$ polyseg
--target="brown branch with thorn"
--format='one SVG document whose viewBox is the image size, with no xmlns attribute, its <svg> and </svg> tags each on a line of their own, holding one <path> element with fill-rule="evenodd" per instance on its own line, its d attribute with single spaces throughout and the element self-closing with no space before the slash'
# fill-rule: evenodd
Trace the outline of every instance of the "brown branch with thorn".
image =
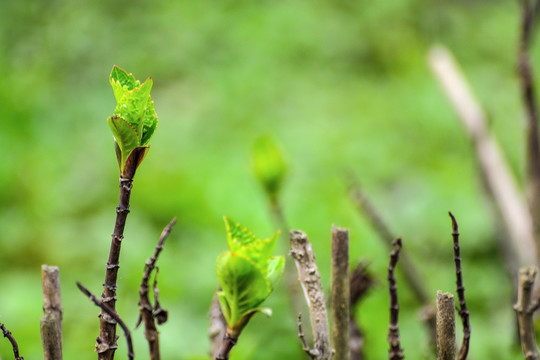
<svg viewBox="0 0 540 360">
<path fill-rule="evenodd" d="M 452 222 L 452 227 L 453 231 L 452 233 L 453 241 L 454 257 L 456 276 L 456 291 L 458 296 L 459 308 L 458 313 L 462 321 L 463 329 L 463 339 L 457 360 L 465 360 L 468 355 L 470 342 L 471 330 L 469 316 L 469 311 L 466 305 L 465 294 L 465 288 L 463 283 L 463 279 L 461 262 L 458 224 L 453 214 L 449 212 Z"/>
<path fill-rule="evenodd" d="M 97 306 L 117 323 L 118 323 L 123 330 L 125 335 L 127 344 L 128 352 L 127 351 L 128 359 L 130 360 L 134 359 L 134 354 L 133 347 L 130 330 L 115 310 L 112 309 L 106 304 L 91 293 L 88 289 L 84 287 L 81 283 L 77 282 L 77 286 L 81 292 L 82 292 Z"/>
<path fill-rule="evenodd" d="M 314 359 L 321 360 L 331 360 L 333 353 L 330 340 L 330 334 L 327 311 L 325 301 L 324 292 L 321 281 L 312 246 L 304 232 L 297 230 L 291 230 L 290 235 L 290 240 L 291 248 L 290 253 L 295 263 L 297 269 L 299 281 L 302 287 L 307 304 L 309 309 L 314 343 L 313 348 L 309 350 L 308 354 Z"/>
<path fill-rule="evenodd" d="M 4 324 L 0 323 L 0 330 L 2 330 L 3 336 L 8 339 L 8 340 L 11 344 L 15 360 L 24 360 L 24 358 L 23 357 L 19 355 L 19 350 L 17 342 L 11 332 L 6 328 Z"/>
<path fill-rule="evenodd" d="M 517 299 L 514 308 L 517 316 L 520 339 L 522 350 L 526 360 L 540 360 L 540 355 L 537 348 L 534 324 L 534 311 L 539 308 L 538 302 L 533 302 L 533 295 L 534 283 L 537 272 L 536 268 L 533 266 L 522 268 L 519 272 Z"/>
<path fill-rule="evenodd" d="M 388 342 L 390 346 L 389 353 L 389 360 L 399 360 L 404 359 L 403 351 L 400 345 L 399 320 L 399 309 L 397 287 L 395 276 L 395 268 L 399 259 L 399 254 L 402 247 L 402 242 L 400 237 L 394 241 L 394 248 L 390 254 L 390 261 L 388 267 L 388 277 L 390 305 L 390 318 L 388 336 Z"/>
<path fill-rule="evenodd" d="M 139 291 L 140 298 L 138 302 L 140 314 L 138 326 L 140 321 L 144 322 L 145 328 L 145 337 L 148 343 L 150 358 L 152 360 L 160 360 L 159 334 L 155 322 L 156 318 L 161 325 L 160 315 L 167 312 L 159 307 L 158 295 L 158 291 L 156 283 L 154 285 L 155 302 L 154 307 L 151 305 L 149 297 L 149 281 L 151 274 L 156 267 L 157 260 L 163 248 L 165 240 L 166 240 L 176 222 L 176 218 L 173 218 L 169 224 L 163 229 L 153 255 L 146 261 Z"/>
</svg>

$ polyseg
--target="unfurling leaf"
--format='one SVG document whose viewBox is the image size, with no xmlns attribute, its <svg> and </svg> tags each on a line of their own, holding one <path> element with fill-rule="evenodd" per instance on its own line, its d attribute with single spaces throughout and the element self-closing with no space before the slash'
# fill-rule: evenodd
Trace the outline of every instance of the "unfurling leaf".
<svg viewBox="0 0 540 360">
<path fill-rule="evenodd" d="M 273 291 L 284 270 L 284 256 L 270 256 L 275 246 L 278 233 L 269 239 L 258 239 L 247 229 L 236 223 L 232 219 L 225 217 L 229 250 L 218 257 L 216 264 L 217 277 L 220 284 L 221 290 L 218 295 L 221 308 L 231 334 L 238 336 L 251 317 L 262 310 L 260 306 Z"/>
<path fill-rule="evenodd" d="M 158 120 L 153 101 L 150 95 L 153 84 L 151 77 L 147 79 L 142 84 L 131 74 L 117 66 L 114 66 L 111 72 L 110 81 L 117 104 L 113 114 L 107 121 L 110 127 L 119 150 L 119 163 L 121 174 L 125 177 L 126 174 L 134 174 L 134 169 L 126 170 L 126 164 L 137 164 L 141 161 L 135 161 L 127 162 L 135 149 L 141 147 L 148 147 L 149 142 L 157 126 Z"/>
</svg>

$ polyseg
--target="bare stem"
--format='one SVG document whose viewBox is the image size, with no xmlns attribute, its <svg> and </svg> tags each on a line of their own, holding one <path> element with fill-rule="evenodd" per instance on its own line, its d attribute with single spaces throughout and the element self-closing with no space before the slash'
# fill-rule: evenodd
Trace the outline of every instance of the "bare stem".
<svg viewBox="0 0 540 360">
<path fill-rule="evenodd" d="M 134 359 L 134 354 L 131 335 L 130 330 L 115 310 L 111 309 L 110 306 L 94 296 L 90 291 L 77 281 L 77 287 L 97 306 L 109 316 L 117 322 L 123 330 L 125 335 L 127 344 L 128 352 L 127 351 L 128 359 L 130 360 Z"/>
<path fill-rule="evenodd" d="M 101 301 L 106 304 L 111 309 L 115 311 L 117 282 L 117 275 L 119 267 L 119 260 L 122 241 L 124 237 L 124 230 L 127 217 L 129 213 L 129 205 L 133 178 L 120 178 L 120 196 L 118 205 L 116 209 L 116 220 L 112 237 L 108 261 L 106 265 L 106 272 Z M 100 315 L 100 333 L 97 339 L 96 346 L 96 350 L 99 360 L 112 360 L 117 346 L 116 342 L 117 338 L 116 333 L 116 321 L 102 308 Z"/>
<path fill-rule="evenodd" d="M 514 306 L 517 316 L 521 345 L 525 359 L 528 360 L 540 360 L 540 355 L 536 343 L 533 314 L 537 307 L 537 303 L 532 302 L 534 283 L 537 271 L 535 267 L 531 266 L 523 268 L 519 271 L 519 283 L 516 303 Z"/>
<path fill-rule="evenodd" d="M 337 227 L 332 227 L 332 288 L 331 290 L 332 338 L 335 351 L 334 360 L 350 360 L 350 355 L 349 347 L 350 331 L 349 327 L 350 313 L 349 262 L 349 230 Z"/>
<path fill-rule="evenodd" d="M 404 359 L 403 351 L 400 345 L 399 320 L 399 309 L 397 287 L 395 276 L 395 268 L 399 259 L 399 254 L 402 247 L 402 242 L 400 237 L 394 241 L 394 248 L 390 254 L 390 261 L 388 267 L 388 276 L 387 278 L 389 286 L 390 308 L 390 318 L 388 336 L 388 342 L 390 346 L 389 353 L 389 360 L 399 360 Z"/>
<path fill-rule="evenodd" d="M 228 331 L 224 335 L 222 344 L 220 349 L 216 355 L 214 360 L 228 360 L 230 352 L 235 345 L 237 344 L 238 338 L 234 337 L 231 336 Z"/>
<path fill-rule="evenodd" d="M 62 360 L 62 315 L 63 311 L 61 299 L 60 284 L 59 268 L 55 266 L 42 265 L 42 281 L 44 305 L 43 307 L 44 315 L 40 320 L 40 329 L 44 354 L 44 360 Z"/>
<path fill-rule="evenodd" d="M 160 238 L 156 246 L 154 254 L 146 261 L 142 280 L 140 286 L 139 293 L 140 297 L 139 302 L 139 306 L 140 316 L 145 326 L 145 337 L 148 343 L 150 356 L 151 360 L 160 360 L 159 333 L 155 321 L 154 307 L 151 305 L 149 297 L 149 281 L 152 271 L 155 269 L 157 260 L 163 248 L 165 240 L 166 240 L 176 222 L 176 218 L 173 218 L 169 224 L 162 231 Z"/>
<path fill-rule="evenodd" d="M 309 308 L 314 342 L 314 349 L 310 350 L 313 359 L 324 360 L 330 360 L 332 357 L 332 350 L 330 340 L 330 334 L 328 322 L 328 318 L 324 296 L 324 292 L 321 281 L 312 246 L 304 232 L 297 230 L 291 230 L 290 235 L 291 248 L 290 253 L 294 260 L 297 269 L 299 280 L 301 285 Z"/>
<path fill-rule="evenodd" d="M 460 307 L 458 312 L 462 321 L 463 331 L 463 340 L 457 360 L 465 360 L 468 356 L 471 332 L 469 316 L 469 311 L 466 305 L 465 294 L 465 289 L 463 282 L 462 270 L 460 253 L 459 234 L 458 224 L 453 214 L 449 211 L 449 216 L 451 217 L 453 230 L 452 235 L 453 239 L 454 257 L 456 276 L 456 291 L 458 296 L 459 306 Z"/>
<path fill-rule="evenodd" d="M 454 298 L 451 293 L 442 293 L 438 290 L 437 295 L 437 360 L 454 360 L 456 351 L 455 328 L 455 315 Z"/>
<path fill-rule="evenodd" d="M 3 336 L 9 340 L 11 344 L 15 359 L 16 360 L 24 360 L 24 358 L 23 357 L 19 355 L 19 350 L 17 342 L 10 331 L 3 325 L 5 324 L 0 323 L 0 330 L 2 330 Z"/>
</svg>

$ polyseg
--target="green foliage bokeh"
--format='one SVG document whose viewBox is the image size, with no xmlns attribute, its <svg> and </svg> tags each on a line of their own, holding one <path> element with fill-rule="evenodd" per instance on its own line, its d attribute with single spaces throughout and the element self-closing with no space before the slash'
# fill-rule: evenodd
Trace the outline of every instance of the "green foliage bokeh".
<svg viewBox="0 0 540 360">
<path fill-rule="evenodd" d="M 388 252 L 348 199 L 343 178 L 344 169 L 352 169 L 419 267 L 429 291 L 453 291 L 455 286 L 448 210 L 452 210 L 460 222 L 465 283 L 473 328 L 471 358 L 520 359 L 515 343 L 511 286 L 496 246 L 496 229 L 489 206 L 484 200 L 469 141 L 429 71 L 425 57 L 431 44 L 444 43 L 456 54 L 491 119 L 491 124 L 518 179 L 523 176 L 523 116 L 515 70 L 519 10 L 517 2 L 400 0 L 394 1 L 171 1 L 67 1 L 9 0 L 0 2 L 0 154 L 0 318 L 18 339 L 24 358 L 40 359 L 39 319 L 41 308 L 40 264 L 60 266 L 64 306 L 65 359 L 91 359 L 98 329 L 97 310 L 74 286 L 79 280 L 95 293 L 100 293 L 118 196 L 118 171 L 111 134 L 105 120 L 116 104 L 107 80 L 111 66 L 117 63 L 139 78 L 153 77 L 152 97 L 161 121 L 150 150 L 135 179 L 119 272 L 118 311 L 129 325 L 137 321 L 137 291 L 146 258 L 151 255 L 161 230 L 174 215 L 179 219 L 159 261 L 160 302 L 169 310 L 169 322 L 160 328 L 163 359 L 203 359 L 208 349 L 206 313 L 216 287 L 215 260 L 224 247 L 221 216 L 228 214 L 259 234 L 274 232 L 265 196 L 251 171 L 250 152 L 254 140 L 263 133 L 273 137 L 287 156 L 288 174 L 281 188 L 283 206 L 289 225 L 306 231 L 313 243 L 325 286 L 329 286 L 330 231 L 332 223 L 351 229 L 351 261 L 368 258 L 379 282 L 355 314 L 366 333 L 366 350 L 370 359 L 386 359 L 388 308 L 385 274 Z M 300 359 L 295 320 L 288 308 L 282 282 L 267 302 L 274 311 L 273 318 L 254 317 L 233 351 L 232 359 Z M 402 338 L 407 359 L 431 358 L 413 297 L 401 279 L 398 269 Z M 137 358 L 146 358 L 142 329 L 134 332 Z M 0 358 L 10 359 L 10 344 L 0 339 Z M 118 358 L 124 358 L 125 348 L 121 338 Z"/>
</svg>

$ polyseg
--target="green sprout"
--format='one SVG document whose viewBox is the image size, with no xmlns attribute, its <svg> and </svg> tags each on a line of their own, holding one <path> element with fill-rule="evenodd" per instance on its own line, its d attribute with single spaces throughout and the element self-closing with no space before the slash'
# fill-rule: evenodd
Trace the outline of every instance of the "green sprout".
<svg viewBox="0 0 540 360">
<path fill-rule="evenodd" d="M 141 84 L 134 76 L 117 66 L 114 66 L 110 75 L 110 82 L 116 99 L 117 105 L 112 116 L 106 119 L 112 132 L 115 140 L 117 156 L 122 176 L 130 178 L 133 177 L 135 170 L 142 160 L 149 147 L 149 142 L 157 126 L 158 120 L 150 93 L 153 85 L 152 79 L 148 78 Z"/>
<path fill-rule="evenodd" d="M 261 304 L 266 300 L 273 291 L 284 270 L 285 260 L 283 256 L 271 256 L 280 232 L 276 232 L 272 238 L 262 240 L 257 238 L 253 233 L 228 217 L 225 218 L 229 251 L 222 253 L 218 258 L 216 264 L 217 275 L 221 289 L 218 294 L 221 309 L 228 325 L 227 333 L 233 338 L 237 338 L 251 317 L 259 311 L 271 315 L 270 310 L 260 308 Z"/>
<path fill-rule="evenodd" d="M 280 151 L 273 140 L 267 136 L 261 136 L 255 140 L 252 150 L 252 163 L 254 174 L 263 187 L 265 191 L 272 201 L 277 201 L 277 196 L 280 189 L 287 170 L 287 166 Z"/>
</svg>

